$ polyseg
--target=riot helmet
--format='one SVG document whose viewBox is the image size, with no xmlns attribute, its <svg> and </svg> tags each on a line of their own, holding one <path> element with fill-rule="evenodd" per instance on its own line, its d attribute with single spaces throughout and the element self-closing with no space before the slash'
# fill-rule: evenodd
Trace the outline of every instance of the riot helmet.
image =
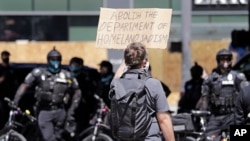
<svg viewBox="0 0 250 141">
<path fill-rule="evenodd" d="M 233 56 L 231 52 L 229 50 L 225 49 L 222 49 L 218 51 L 216 55 L 216 60 L 219 68 L 223 70 L 228 71 L 231 69 L 232 62 L 232 58 Z"/>
<path fill-rule="evenodd" d="M 55 46 L 47 55 L 48 69 L 51 73 L 56 73 L 60 72 L 61 68 L 61 63 L 62 57 L 60 52 L 56 50 Z"/>
</svg>

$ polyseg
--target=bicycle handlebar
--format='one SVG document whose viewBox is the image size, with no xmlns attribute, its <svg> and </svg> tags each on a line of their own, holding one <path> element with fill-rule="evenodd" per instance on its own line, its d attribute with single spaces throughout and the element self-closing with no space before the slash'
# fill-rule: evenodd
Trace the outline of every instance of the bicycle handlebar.
<svg viewBox="0 0 250 141">
<path fill-rule="evenodd" d="M 97 94 L 94 94 L 94 98 L 98 100 L 102 100 L 101 99 Z"/>
<path fill-rule="evenodd" d="M 8 106 L 12 109 L 19 111 L 20 111 L 20 108 L 18 107 L 17 106 L 15 103 L 8 98 L 6 97 L 4 97 L 4 99 L 7 103 L 8 101 Z"/>
<path fill-rule="evenodd" d="M 36 120 L 36 118 L 29 114 L 31 113 L 27 112 L 23 112 L 20 107 L 19 107 L 14 103 L 15 102 L 6 97 L 4 97 L 4 99 L 7 103 L 8 101 L 8 105 L 11 109 L 15 110 L 20 114 L 27 117 L 29 120 L 34 121 Z"/>
<path fill-rule="evenodd" d="M 195 110 L 192 110 L 191 113 L 192 115 L 197 116 L 208 116 L 212 113 L 209 111 Z"/>
<path fill-rule="evenodd" d="M 102 107 L 106 105 L 106 104 L 103 100 L 98 94 L 94 94 L 94 96 L 93 94 L 94 98 L 100 102 L 100 106 Z"/>
<path fill-rule="evenodd" d="M 95 94 L 93 95 L 95 99 L 99 101 L 99 110 L 97 111 L 101 112 L 105 112 L 104 113 L 108 111 L 109 111 L 109 109 L 106 104 L 103 100 L 103 98 L 102 98 L 97 94 Z"/>
</svg>

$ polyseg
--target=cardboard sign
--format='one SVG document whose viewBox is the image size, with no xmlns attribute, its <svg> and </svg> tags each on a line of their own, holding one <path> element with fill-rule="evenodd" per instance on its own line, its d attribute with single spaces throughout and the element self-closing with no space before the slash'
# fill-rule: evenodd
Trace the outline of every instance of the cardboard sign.
<svg viewBox="0 0 250 141">
<path fill-rule="evenodd" d="M 144 44 L 148 48 L 160 48 L 162 49 L 167 48 L 167 42 L 168 44 L 170 25 L 171 23 L 172 9 L 159 9 L 155 8 L 135 9 L 119 9 L 101 8 L 98 27 L 97 31 L 96 42 L 96 47 L 100 48 L 104 48 L 123 49 L 129 44 L 133 42 L 140 42 Z"/>
</svg>

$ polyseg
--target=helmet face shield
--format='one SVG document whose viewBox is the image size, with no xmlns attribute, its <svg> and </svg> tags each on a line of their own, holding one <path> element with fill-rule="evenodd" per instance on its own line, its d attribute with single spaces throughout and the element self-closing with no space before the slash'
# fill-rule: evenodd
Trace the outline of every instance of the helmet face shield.
<svg viewBox="0 0 250 141">
<path fill-rule="evenodd" d="M 217 63 L 219 68 L 226 71 L 230 71 L 232 64 L 232 56 L 233 58 L 231 51 L 230 51 L 226 49 L 222 49 L 219 51 L 218 52 L 216 56 Z"/>
<path fill-rule="evenodd" d="M 57 61 L 61 62 L 61 57 L 59 56 L 50 56 L 52 57 L 48 57 L 48 61 Z"/>
<path fill-rule="evenodd" d="M 217 62 L 218 60 L 218 64 L 220 68 L 226 70 L 230 70 L 231 69 L 232 61 L 232 57 L 228 55 L 221 55 L 223 56 L 219 56 Z"/>
<path fill-rule="evenodd" d="M 231 62 L 232 58 L 231 56 L 227 55 L 222 55 L 224 56 L 219 56 L 218 60 L 220 61 L 224 61 Z"/>
</svg>

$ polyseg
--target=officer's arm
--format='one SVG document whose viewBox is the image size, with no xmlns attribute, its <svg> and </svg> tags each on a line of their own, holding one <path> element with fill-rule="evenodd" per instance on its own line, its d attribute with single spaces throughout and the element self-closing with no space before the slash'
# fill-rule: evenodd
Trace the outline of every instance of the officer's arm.
<svg viewBox="0 0 250 141">
<path fill-rule="evenodd" d="M 19 102 L 22 97 L 25 93 L 28 88 L 35 82 L 37 76 L 40 76 L 42 72 L 40 69 L 35 69 L 31 71 L 26 77 L 24 81 L 19 87 L 16 92 L 14 99 L 15 104 L 19 105 L 18 104 Z"/>
<path fill-rule="evenodd" d="M 68 116 L 73 116 L 74 112 L 74 110 L 78 107 L 81 97 L 81 90 L 79 88 L 77 80 L 74 78 L 72 81 L 72 86 L 74 90 L 74 93 L 72 99 L 71 105 L 68 111 Z"/>
<path fill-rule="evenodd" d="M 245 73 L 238 73 L 236 76 L 236 87 L 238 92 L 242 87 L 243 87 L 249 84 L 249 82 L 247 80 L 245 75 L 243 74 Z"/>
<path fill-rule="evenodd" d="M 206 78 L 208 79 L 205 79 L 202 85 L 202 89 L 201 91 L 202 95 L 199 100 L 197 104 L 196 105 L 196 109 L 203 110 L 208 110 L 208 101 L 209 101 L 208 97 L 210 93 L 209 79 L 211 78 Z"/>
<path fill-rule="evenodd" d="M 69 109 L 70 113 L 74 112 L 74 110 L 78 107 L 81 97 L 81 90 L 79 89 L 75 89 L 74 94 L 72 98 L 72 100 L 71 105 Z"/>
<path fill-rule="evenodd" d="M 165 112 L 157 112 L 157 119 L 160 126 L 162 132 L 165 139 L 165 140 L 170 141 L 175 141 L 174 133 L 173 130 L 172 121 L 170 116 L 169 113 Z"/>
<path fill-rule="evenodd" d="M 6 73 L 4 73 L 2 66 L 0 69 L 0 85 L 5 79 Z"/>
<path fill-rule="evenodd" d="M 14 103 L 17 105 L 18 105 L 20 100 L 25 93 L 26 91 L 30 86 L 29 84 L 23 83 L 19 86 L 19 87 L 15 95 L 14 99 Z"/>
<path fill-rule="evenodd" d="M 0 83 L 1 83 L 5 80 L 5 76 L 1 75 L 0 76 Z"/>
</svg>

